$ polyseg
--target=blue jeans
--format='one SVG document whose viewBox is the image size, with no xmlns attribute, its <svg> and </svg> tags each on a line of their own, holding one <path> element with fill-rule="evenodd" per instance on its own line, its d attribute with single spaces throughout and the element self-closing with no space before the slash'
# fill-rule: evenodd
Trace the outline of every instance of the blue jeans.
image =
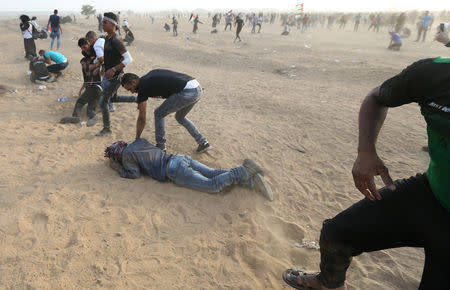
<svg viewBox="0 0 450 290">
<path fill-rule="evenodd" d="M 184 126 L 189 133 L 199 145 L 206 142 L 206 138 L 200 133 L 196 127 L 186 116 L 191 110 L 197 102 L 202 94 L 202 88 L 200 86 L 194 89 L 185 89 L 180 92 L 171 95 L 154 111 L 155 123 L 156 146 L 162 149 L 165 148 L 166 139 L 165 138 L 165 123 L 164 118 L 171 113 L 176 112 L 175 117 L 178 123 Z"/>
<path fill-rule="evenodd" d="M 52 73 L 56 73 L 55 74 L 63 70 L 69 65 L 68 61 L 66 61 L 66 62 L 58 64 L 55 64 L 47 66 L 47 70 Z"/>
<path fill-rule="evenodd" d="M 102 113 L 103 123 L 103 127 L 110 130 L 110 114 L 108 106 L 108 102 L 125 102 L 136 103 L 138 97 L 134 96 L 129 96 L 117 95 L 117 91 L 121 84 L 120 85 L 121 78 L 123 74 L 120 74 L 108 80 L 106 77 L 102 80 L 101 86 L 103 91 L 100 97 L 99 103 Z"/>
<path fill-rule="evenodd" d="M 169 163 L 167 171 L 168 178 L 176 184 L 178 185 L 197 190 L 212 193 L 218 193 L 226 186 L 248 180 L 250 176 L 246 169 L 242 166 L 237 167 L 229 170 L 221 169 L 212 169 L 186 155 L 175 155 Z"/>
<path fill-rule="evenodd" d="M 51 41 L 51 49 L 53 49 L 53 46 L 55 37 L 57 37 L 57 49 L 61 48 L 60 47 L 61 41 L 61 36 L 59 28 L 53 28 L 52 26 L 51 36 L 52 40 Z"/>
</svg>

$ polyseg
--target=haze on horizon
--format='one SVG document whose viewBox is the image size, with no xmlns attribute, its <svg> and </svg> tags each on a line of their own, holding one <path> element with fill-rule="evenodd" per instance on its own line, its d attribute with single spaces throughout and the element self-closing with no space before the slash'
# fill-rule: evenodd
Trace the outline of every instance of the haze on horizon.
<svg viewBox="0 0 450 290">
<path fill-rule="evenodd" d="M 77 3 L 73 1 L 66 1 L 58 3 L 48 0 L 33 1 L 29 0 L 21 0 L 19 9 L 17 2 L 11 1 L 4 1 L 2 7 L 2 11 L 19 11 L 23 12 L 42 11 L 53 11 L 53 9 L 57 9 L 62 12 L 67 11 L 81 11 L 81 5 L 92 5 L 98 12 L 107 11 L 124 11 L 147 12 L 173 10 L 188 11 L 197 9 L 214 10 L 228 10 L 232 9 L 236 10 L 241 9 L 249 10 L 266 9 L 274 9 L 283 11 L 290 10 L 294 11 L 296 4 L 304 3 L 305 12 L 312 11 L 335 11 L 344 12 L 367 11 L 384 11 L 389 10 L 393 11 L 416 10 L 445 10 L 445 1 L 430 0 L 426 1 L 413 0 L 409 1 L 390 0 L 368 1 L 357 1 L 343 0 L 339 1 L 327 0 L 312 1 L 308 0 L 248 0 L 244 1 L 234 0 L 220 2 L 204 0 L 193 0 L 189 1 L 177 0 L 166 1 L 144 0 L 115 1 L 101 0 L 81 1 Z"/>
</svg>

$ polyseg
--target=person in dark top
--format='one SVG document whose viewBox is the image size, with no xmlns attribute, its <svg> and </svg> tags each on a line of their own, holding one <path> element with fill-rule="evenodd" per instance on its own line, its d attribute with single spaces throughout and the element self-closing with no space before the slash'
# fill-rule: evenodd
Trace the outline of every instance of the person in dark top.
<svg viewBox="0 0 450 290">
<path fill-rule="evenodd" d="M 239 14 L 236 18 L 235 22 L 235 26 L 237 26 L 236 31 L 236 35 L 234 41 L 234 42 L 238 39 L 240 43 L 242 41 L 240 37 L 240 33 L 244 25 L 244 22 L 243 15 Z"/>
<path fill-rule="evenodd" d="M 123 26 L 123 29 L 125 33 L 124 41 L 126 42 L 128 46 L 131 45 L 131 44 L 134 40 L 134 36 L 132 32 L 129 27 L 125 26 Z"/>
<path fill-rule="evenodd" d="M 212 169 L 186 155 L 177 154 L 177 155 L 168 154 L 164 151 L 154 146 L 145 139 L 139 138 L 129 145 L 122 141 L 118 141 L 106 148 L 104 156 L 110 159 L 110 166 L 119 172 L 120 176 L 124 178 L 137 179 L 143 174 L 147 175 L 159 181 L 171 181 L 177 185 L 200 191 L 211 193 L 219 193 L 224 187 L 236 184 L 249 188 L 254 188 L 270 200 L 273 200 L 273 194 L 271 188 L 264 179 L 264 170 L 251 159 L 245 159 L 242 165 L 228 170 L 222 169 Z"/>
<path fill-rule="evenodd" d="M 73 117 L 65 117 L 60 120 L 60 123 L 80 123 L 80 112 L 84 105 L 88 103 L 87 110 L 87 114 L 89 118 L 87 122 L 87 126 L 91 126 L 95 125 L 99 118 L 95 111 L 99 99 L 102 91 L 101 84 L 100 67 L 92 66 L 96 57 L 95 51 L 89 43 L 86 38 L 80 38 L 77 45 L 81 48 L 83 57 L 80 62 L 82 67 L 82 72 L 84 81 L 79 93 L 79 97 L 76 102 L 72 116 Z"/>
<path fill-rule="evenodd" d="M 200 133 L 196 127 L 186 116 L 192 109 L 199 100 L 202 94 L 202 88 L 197 80 L 188 75 L 181 73 L 163 69 L 157 69 L 152 71 L 140 78 L 136 74 L 126 73 L 122 79 L 122 86 L 127 90 L 133 93 L 138 93 L 137 101 L 138 103 L 139 114 L 137 122 L 136 139 L 139 139 L 146 123 L 147 98 L 162 98 L 166 100 L 154 111 L 156 146 L 163 150 L 166 150 L 166 144 L 164 122 L 164 118 L 171 113 L 176 112 L 175 117 L 178 123 L 184 126 L 198 144 L 197 152 L 200 153 L 212 148 L 204 136 Z"/>
<path fill-rule="evenodd" d="M 345 282 L 346 272 L 353 257 L 368 252 L 399 247 L 423 247 L 425 254 L 425 263 L 419 289 L 448 289 L 450 282 L 448 262 L 450 258 L 450 99 L 450 58 L 439 57 L 417 61 L 398 74 L 371 91 L 364 100 L 359 113 L 359 136 L 358 153 L 352 172 L 355 185 L 366 198 L 353 205 L 333 218 L 324 221 L 320 237 L 321 271 L 318 275 L 291 269 L 286 270 L 282 275 L 285 282 L 297 289 L 346 289 Z M 414 102 L 419 105 L 427 125 L 430 162 L 426 173 L 393 182 L 388 170 L 376 152 L 376 139 L 390 107 L 397 107 Z M 375 175 L 380 175 L 385 187 L 377 191 L 374 180 Z"/>
<path fill-rule="evenodd" d="M 60 25 L 60 17 L 56 14 L 58 14 L 58 10 L 56 8 L 54 11 L 54 14 L 49 17 L 49 21 L 48 22 L 47 27 L 51 26 L 51 39 L 52 37 L 51 44 L 51 49 L 53 49 L 53 47 L 55 36 L 57 39 L 57 49 L 59 49 L 61 44 L 61 41 L 62 29 Z"/>
<path fill-rule="evenodd" d="M 31 72 L 30 76 L 30 80 L 35 83 L 42 84 L 46 82 L 52 82 L 56 79 L 52 76 L 51 77 L 48 70 L 44 59 L 39 57 L 35 57 L 30 61 L 29 68 Z"/>
<path fill-rule="evenodd" d="M 198 14 L 197 17 L 196 15 L 194 19 L 193 32 L 194 34 L 197 33 L 198 29 L 198 23 L 203 24 L 199 19 L 199 18 Z"/>
<path fill-rule="evenodd" d="M 22 15 L 18 18 L 21 20 L 20 27 L 24 41 L 25 54 L 25 58 L 29 60 L 33 59 L 32 58 L 37 56 L 35 43 L 33 37 L 33 25 L 31 24 L 29 16 L 25 15 Z"/>
<path fill-rule="evenodd" d="M 105 75 L 102 84 L 103 91 L 101 95 L 99 103 L 102 111 L 103 121 L 103 129 L 95 135 L 98 136 L 103 136 L 111 134 L 110 123 L 110 114 L 108 106 L 108 102 L 136 102 L 136 98 L 131 96 L 121 96 L 117 95 L 117 90 L 120 86 L 120 80 L 123 75 L 123 68 L 132 61 L 132 57 L 123 44 L 120 37 L 116 36 L 117 18 L 115 14 L 111 12 L 104 13 L 102 24 L 103 24 L 103 29 L 107 34 L 104 45 L 104 63 Z"/>
</svg>

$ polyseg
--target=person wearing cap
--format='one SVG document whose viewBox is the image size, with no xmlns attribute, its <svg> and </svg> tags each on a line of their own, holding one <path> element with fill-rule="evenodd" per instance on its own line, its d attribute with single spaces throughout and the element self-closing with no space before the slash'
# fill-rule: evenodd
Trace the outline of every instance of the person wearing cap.
<svg viewBox="0 0 450 290">
<path fill-rule="evenodd" d="M 263 169 L 250 159 L 245 159 L 242 165 L 228 170 L 224 169 L 213 169 L 193 159 L 189 156 L 180 154 L 175 155 L 169 154 L 150 143 L 145 138 L 139 138 L 129 145 L 122 141 L 118 141 L 106 148 L 104 156 L 110 159 L 110 167 L 117 171 L 122 178 L 138 179 L 143 174 L 147 175 L 159 181 L 171 181 L 177 185 L 192 189 L 210 193 L 217 193 L 226 187 L 235 184 L 240 186 L 254 189 L 262 194 L 270 200 L 273 200 L 273 193 L 269 185 L 263 177 L 264 173 Z"/>
<path fill-rule="evenodd" d="M 131 73 L 128 73 L 123 76 L 121 83 L 124 88 L 132 93 L 138 93 L 137 99 L 139 112 L 136 129 L 136 139 L 139 139 L 145 127 L 146 119 L 147 102 L 148 98 L 162 98 L 166 100 L 154 111 L 156 146 L 163 150 L 166 150 L 165 128 L 164 118 L 171 113 L 175 113 L 175 118 L 179 124 L 183 125 L 198 144 L 197 153 L 201 153 L 212 148 L 204 136 L 200 133 L 196 127 L 186 116 L 192 109 L 199 100 L 202 94 L 202 87 L 196 79 L 186 74 L 164 69 L 155 69 L 141 77 Z"/>
<path fill-rule="evenodd" d="M 118 27 L 117 18 L 115 14 L 111 12 L 104 13 L 102 24 L 103 29 L 107 34 L 104 45 L 104 63 L 105 73 L 102 85 L 103 91 L 99 103 L 102 112 L 103 122 L 103 129 L 95 135 L 98 136 L 104 136 L 112 133 L 110 122 L 110 114 L 108 106 L 108 102 L 136 102 L 136 98 L 132 96 L 121 96 L 117 95 L 117 91 L 120 86 L 120 80 L 123 75 L 123 68 L 129 64 L 132 60 L 130 53 L 126 49 L 120 37 L 116 36 L 116 28 Z"/>
</svg>

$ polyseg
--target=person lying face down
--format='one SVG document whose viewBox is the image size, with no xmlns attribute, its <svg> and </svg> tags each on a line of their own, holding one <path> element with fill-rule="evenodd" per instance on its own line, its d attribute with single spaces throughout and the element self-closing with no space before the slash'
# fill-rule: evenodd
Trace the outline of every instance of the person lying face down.
<svg viewBox="0 0 450 290">
<path fill-rule="evenodd" d="M 263 169 L 250 159 L 245 159 L 242 165 L 228 170 L 224 169 L 212 169 L 186 155 L 178 154 L 168 154 L 164 151 L 150 143 L 145 138 L 139 138 L 129 145 L 123 141 L 118 141 L 107 147 L 104 156 L 110 159 L 110 167 L 118 171 L 121 177 L 133 179 L 139 178 L 142 173 L 160 181 L 171 181 L 177 185 L 209 193 L 219 193 L 224 187 L 236 184 L 243 187 L 252 188 L 261 193 L 270 200 L 273 200 L 273 194 L 270 187 L 263 177 L 264 173 Z"/>
</svg>

